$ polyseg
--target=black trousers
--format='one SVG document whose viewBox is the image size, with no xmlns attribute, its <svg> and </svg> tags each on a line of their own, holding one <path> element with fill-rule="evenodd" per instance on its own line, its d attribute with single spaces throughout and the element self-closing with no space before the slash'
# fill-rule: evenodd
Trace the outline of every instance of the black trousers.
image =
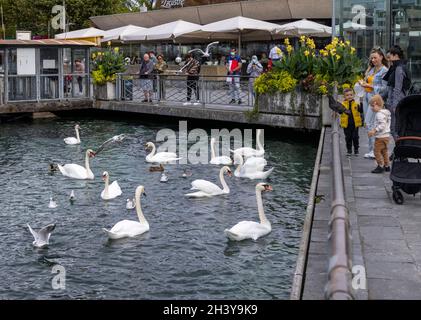
<svg viewBox="0 0 421 320">
<path fill-rule="evenodd" d="M 192 90 L 195 90 L 196 100 L 199 100 L 199 94 L 198 81 L 199 77 L 197 76 L 188 76 L 187 79 L 187 101 L 190 101 L 191 99 Z"/>
<path fill-rule="evenodd" d="M 358 128 L 356 128 L 354 124 L 350 123 L 347 128 L 344 128 L 345 139 L 346 143 L 347 150 L 352 152 L 352 146 L 354 146 L 354 151 L 359 149 L 359 139 Z"/>
</svg>

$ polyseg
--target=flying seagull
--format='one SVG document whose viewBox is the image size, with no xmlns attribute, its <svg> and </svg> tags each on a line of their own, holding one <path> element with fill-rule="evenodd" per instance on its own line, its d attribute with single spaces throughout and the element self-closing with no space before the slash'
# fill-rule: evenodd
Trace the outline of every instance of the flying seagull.
<svg viewBox="0 0 421 320">
<path fill-rule="evenodd" d="M 124 140 L 127 137 L 123 134 L 121 134 L 119 135 L 113 136 L 113 137 L 107 140 L 99 147 L 95 153 L 96 154 L 97 154 L 103 150 L 106 147 L 114 143 L 120 142 Z"/>
<path fill-rule="evenodd" d="M 49 240 L 51 233 L 55 228 L 56 224 L 50 224 L 42 228 L 38 231 L 34 231 L 30 226 L 28 223 L 27 225 L 29 229 L 34 238 L 33 245 L 36 247 L 41 248 L 46 246 L 49 244 Z"/>
<path fill-rule="evenodd" d="M 219 43 L 219 41 L 215 41 L 217 42 L 213 42 L 207 45 L 205 52 L 204 52 L 199 48 L 193 49 L 187 52 L 190 53 L 191 53 L 195 51 L 199 51 L 202 55 L 204 57 L 209 57 L 210 55 L 209 51 L 211 46 L 215 45 Z"/>
</svg>

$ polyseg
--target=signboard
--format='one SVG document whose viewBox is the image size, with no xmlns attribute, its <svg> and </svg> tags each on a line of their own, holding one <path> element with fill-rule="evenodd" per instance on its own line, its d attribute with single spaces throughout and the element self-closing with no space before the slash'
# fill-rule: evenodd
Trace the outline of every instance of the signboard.
<svg viewBox="0 0 421 320">
<path fill-rule="evenodd" d="M 31 31 L 16 31 L 16 40 L 31 40 Z"/>
<path fill-rule="evenodd" d="M 232 2 L 237 2 L 242 0 L 157 0 L 151 0 L 152 7 L 155 8 L 168 9 L 180 7 L 187 7 L 194 6 L 207 5 L 223 3 Z"/>
<path fill-rule="evenodd" d="M 17 48 L 17 75 L 35 75 L 36 73 L 35 60 L 35 48 Z"/>
</svg>

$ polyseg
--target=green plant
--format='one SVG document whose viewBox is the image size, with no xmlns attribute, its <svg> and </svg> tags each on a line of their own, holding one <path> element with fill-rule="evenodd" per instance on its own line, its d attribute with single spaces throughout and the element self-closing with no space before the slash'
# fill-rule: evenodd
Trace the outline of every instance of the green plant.
<svg viewBox="0 0 421 320">
<path fill-rule="evenodd" d="M 291 74 L 284 70 L 280 71 L 274 71 L 266 73 L 261 75 L 255 79 L 254 88 L 257 95 L 268 93 L 284 92 L 282 93 L 290 92 L 294 90 L 297 84 L 297 80 L 291 76 Z"/>
<path fill-rule="evenodd" d="M 248 122 L 257 121 L 259 117 L 259 107 L 258 103 L 259 99 L 259 95 L 256 93 L 254 106 L 252 110 L 249 110 L 245 111 L 245 116 Z"/>
<path fill-rule="evenodd" d="M 111 47 L 109 42 L 106 50 L 92 53 L 92 76 L 94 84 L 102 85 L 108 82 L 114 82 L 116 79 L 118 73 L 123 73 L 126 69 L 123 53 L 122 55 L 118 47 L 112 48 Z"/>
</svg>

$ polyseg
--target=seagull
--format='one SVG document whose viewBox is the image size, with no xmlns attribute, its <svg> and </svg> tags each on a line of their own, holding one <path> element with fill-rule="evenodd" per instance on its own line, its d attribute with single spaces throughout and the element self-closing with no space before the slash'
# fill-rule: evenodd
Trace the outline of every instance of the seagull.
<svg viewBox="0 0 421 320">
<path fill-rule="evenodd" d="M 167 182 L 168 180 L 168 176 L 163 172 L 160 179 L 160 182 Z"/>
<path fill-rule="evenodd" d="M 103 143 L 101 145 L 97 150 L 95 153 L 96 154 L 98 154 L 100 152 L 107 146 L 114 143 L 123 141 L 126 137 L 126 135 L 122 134 L 114 136 L 113 137 L 107 140 Z"/>
<path fill-rule="evenodd" d="M 50 224 L 42 228 L 38 231 L 37 232 L 32 229 L 28 223 L 27 225 L 29 229 L 29 230 L 33 236 L 34 237 L 33 246 L 40 248 L 47 246 L 49 244 L 49 240 L 51 233 L 55 228 L 56 224 Z"/>
<path fill-rule="evenodd" d="M 126 209 L 130 210 L 135 208 L 135 199 L 127 199 L 126 208 Z"/>
<path fill-rule="evenodd" d="M 48 207 L 51 208 L 56 208 L 57 206 L 57 204 L 55 200 L 51 197 L 50 196 L 50 201 Z"/>
<path fill-rule="evenodd" d="M 219 43 L 219 41 L 215 41 L 217 42 L 213 42 L 207 45 L 205 52 L 204 52 L 199 48 L 193 49 L 187 52 L 190 53 L 195 51 L 199 51 L 202 55 L 204 57 L 209 57 L 210 55 L 209 51 L 211 46 L 215 45 Z"/>
</svg>

